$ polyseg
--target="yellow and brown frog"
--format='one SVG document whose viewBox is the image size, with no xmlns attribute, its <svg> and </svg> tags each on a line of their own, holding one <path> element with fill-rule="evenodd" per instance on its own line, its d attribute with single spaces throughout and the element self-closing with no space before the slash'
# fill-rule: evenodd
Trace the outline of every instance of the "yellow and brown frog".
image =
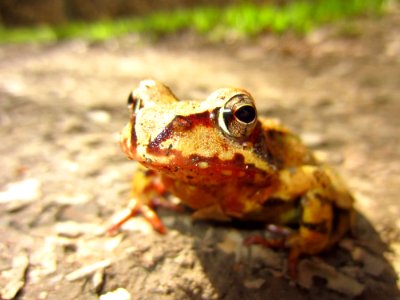
<svg viewBox="0 0 400 300">
<path fill-rule="evenodd" d="M 276 240 L 257 238 L 249 239 L 249 243 L 261 243 L 271 247 L 289 248 L 289 269 L 295 270 L 296 258 L 302 254 L 316 254 L 327 249 L 340 239 L 349 229 L 353 213 L 353 199 L 342 182 L 329 167 L 319 164 L 298 137 L 283 127 L 276 121 L 259 117 L 252 97 L 246 90 L 238 88 L 223 88 L 213 92 L 205 101 L 179 101 L 166 85 L 153 80 L 143 80 L 129 96 L 130 121 L 121 132 L 121 147 L 128 157 L 141 163 L 133 177 L 132 195 L 126 215 L 111 227 L 111 231 L 117 228 L 130 217 L 139 214 L 143 215 L 158 232 L 165 233 L 165 228 L 153 209 L 156 203 L 167 203 L 164 199 L 172 195 L 194 211 L 193 218 L 227 221 L 235 219 L 262 222 L 282 228 L 290 227 L 295 228 Z"/>
</svg>

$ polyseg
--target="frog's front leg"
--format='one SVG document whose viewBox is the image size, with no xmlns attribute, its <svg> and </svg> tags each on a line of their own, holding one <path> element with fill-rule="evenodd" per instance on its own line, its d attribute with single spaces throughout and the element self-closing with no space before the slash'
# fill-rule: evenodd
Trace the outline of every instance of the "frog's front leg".
<svg viewBox="0 0 400 300">
<path fill-rule="evenodd" d="M 155 172 L 145 168 L 140 165 L 137 168 L 133 176 L 132 181 L 131 197 L 128 206 L 125 210 L 118 214 L 117 219 L 108 227 L 107 232 L 109 233 L 113 233 L 118 230 L 121 226 L 131 218 L 137 215 L 142 215 L 151 225 L 155 230 L 161 233 L 165 233 L 166 229 L 162 222 L 154 210 L 154 206 L 166 206 L 171 207 L 176 205 L 169 203 L 167 204 L 165 197 L 167 193 L 164 185 L 159 176 Z"/>
<path fill-rule="evenodd" d="M 119 228 L 131 218 L 137 215 L 141 215 L 145 218 L 147 222 L 149 222 L 153 229 L 163 234 L 166 232 L 166 229 L 162 222 L 156 213 L 151 206 L 147 205 L 148 204 L 140 203 L 136 198 L 131 198 L 128 207 L 118 215 L 118 217 L 107 229 L 107 233 L 111 234 L 115 233 Z"/>
</svg>

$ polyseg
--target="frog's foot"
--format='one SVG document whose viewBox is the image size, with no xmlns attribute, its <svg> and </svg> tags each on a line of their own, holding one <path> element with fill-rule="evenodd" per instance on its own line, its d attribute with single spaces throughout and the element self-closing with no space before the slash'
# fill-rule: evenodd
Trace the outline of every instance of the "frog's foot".
<svg viewBox="0 0 400 300">
<path fill-rule="evenodd" d="M 287 260 L 287 273 L 290 278 L 295 281 L 298 277 L 298 270 L 299 258 L 301 253 L 298 247 L 292 247 L 289 252 L 289 254 Z"/>
<path fill-rule="evenodd" d="M 297 276 L 298 265 L 300 252 L 296 244 L 298 238 L 297 234 L 294 234 L 292 230 L 284 226 L 269 225 L 267 230 L 271 237 L 266 238 L 261 236 L 250 236 L 244 240 L 244 244 L 248 246 L 255 244 L 261 245 L 268 248 L 275 249 L 286 249 L 290 246 L 289 255 L 288 253 L 287 273 L 292 280 L 296 280 Z"/>
<path fill-rule="evenodd" d="M 244 240 L 244 244 L 248 246 L 255 244 L 261 245 L 268 248 L 275 249 L 282 249 L 287 248 L 287 240 L 285 237 L 270 239 L 259 236 L 250 236 Z M 287 274 L 292 280 L 296 280 L 298 272 L 297 273 L 300 252 L 298 248 L 294 246 L 290 248 L 289 254 L 287 260 Z"/>
<path fill-rule="evenodd" d="M 166 234 L 166 228 L 156 213 L 153 208 L 148 205 L 140 203 L 136 199 L 132 198 L 129 203 L 129 206 L 123 211 L 120 214 L 114 222 L 107 228 L 107 233 L 111 234 L 115 233 L 119 228 L 131 218 L 137 215 L 142 215 L 145 219 L 153 228 L 153 229 L 162 234 Z"/>
</svg>

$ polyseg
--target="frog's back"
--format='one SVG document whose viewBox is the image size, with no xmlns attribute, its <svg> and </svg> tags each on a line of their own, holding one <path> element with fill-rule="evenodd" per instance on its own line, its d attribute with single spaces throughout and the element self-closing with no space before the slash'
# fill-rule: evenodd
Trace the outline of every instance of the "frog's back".
<svg viewBox="0 0 400 300">
<path fill-rule="evenodd" d="M 272 160 L 278 169 L 282 169 L 304 165 L 316 165 L 318 164 L 313 155 L 311 150 L 306 147 L 299 137 L 281 125 L 278 121 L 269 119 L 260 119 L 265 136 L 265 143 L 268 152 Z"/>
</svg>

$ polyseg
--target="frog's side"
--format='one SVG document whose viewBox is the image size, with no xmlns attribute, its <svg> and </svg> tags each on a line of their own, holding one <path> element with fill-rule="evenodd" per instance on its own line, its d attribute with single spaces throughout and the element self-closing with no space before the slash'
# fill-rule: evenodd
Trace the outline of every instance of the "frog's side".
<svg viewBox="0 0 400 300">
<path fill-rule="evenodd" d="M 352 213 L 353 199 L 337 176 L 327 167 L 318 164 L 310 152 L 297 137 L 273 120 L 258 118 L 254 102 L 250 94 L 242 89 L 231 88 L 219 89 L 202 102 L 190 101 L 179 101 L 165 85 L 152 80 L 141 81 L 129 97 L 130 121 L 123 130 L 121 136 L 121 146 L 129 158 L 139 161 L 144 167 L 139 167 L 133 178 L 132 196 L 127 217 L 140 213 L 160 232 L 165 232 L 164 227 L 152 208 L 154 201 L 172 194 L 194 210 L 193 218 L 221 220 L 237 219 L 262 221 L 267 224 L 292 225 L 297 229 L 283 239 L 282 245 L 291 249 L 292 261 L 300 254 L 316 254 L 328 248 L 339 239 L 349 229 Z"/>
</svg>

